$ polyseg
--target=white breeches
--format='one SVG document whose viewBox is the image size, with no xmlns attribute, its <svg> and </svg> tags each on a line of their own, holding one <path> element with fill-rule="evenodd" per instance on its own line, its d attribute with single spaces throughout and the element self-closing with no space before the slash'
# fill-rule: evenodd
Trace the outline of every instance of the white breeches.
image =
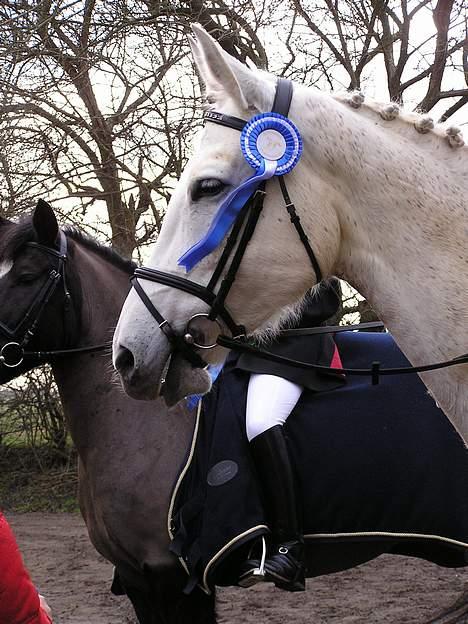
<svg viewBox="0 0 468 624">
<path fill-rule="evenodd" d="M 296 404 L 302 393 L 303 387 L 281 377 L 263 374 L 251 374 L 248 387 L 246 413 L 246 429 L 249 442 L 257 436 L 275 425 L 283 425 Z"/>
</svg>

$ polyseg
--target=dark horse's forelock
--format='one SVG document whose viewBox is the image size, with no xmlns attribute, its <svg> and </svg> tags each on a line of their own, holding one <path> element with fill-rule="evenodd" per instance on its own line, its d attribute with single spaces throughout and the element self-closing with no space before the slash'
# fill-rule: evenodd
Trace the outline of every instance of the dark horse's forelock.
<svg viewBox="0 0 468 624">
<path fill-rule="evenodd" d="M 5 224 L 0 223 L 0 257 L 3 261 L 14 260 L 18 250 L 27 243 L 37 241 L 37 234 L 32 224 L 31 218 L 27 218 L 18 223 L 9 222 Z"/>
<path fill-rule="evenodd" d="M 17 223 L 8 222 L 4 224 L 0 222 L 0 257 L 2 261 L 14 260 L 17 253 L 27 242 L 37 242 L 38 238 L 37 233 L 33 225 L 31 216 Z M 117 252 L 113 249 L 102 244 L 86 234 L 78 228 L 74 226 L 64 226 L 63 230 L 67 237 L 100 256 L 114 266 L 129 274 L 133 273 L 137 265 L 132 261 L 124 258 Z"/>
</svg>

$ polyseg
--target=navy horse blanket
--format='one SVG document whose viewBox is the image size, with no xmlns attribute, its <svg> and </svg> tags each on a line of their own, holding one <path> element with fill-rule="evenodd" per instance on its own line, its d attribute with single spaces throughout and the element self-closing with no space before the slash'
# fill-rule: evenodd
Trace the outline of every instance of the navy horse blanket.
<svg viewBox="0 0 468 624">
<path fill-rule="evenodd" d="M 381 377 L 380 385 L 372 386 L 368 377 L 348 376 L 346 385 L 333 391 L 316 394 L 305 391 L 285 425 L 291 454 L 295 462 L 303 513 L 303 525 L 307 548 L 308 576 L 316 576 L 347 569 L 385 553 L 403 554 L 423 558 L 443 566 L 456 567 L 468 565 L 468 453 L 461 439 L 431 397 L 416 374 Z M 199 410 L 190 454 L 175 487 L 170 512 L 172 549 L 189 573 L 188 591 L 197 584 L 210 592 L 215 585 L 232 585 L 236 583 L 238 567 L 254 540 L 269 532 L 245 432 L 245 409 L 248 373 L 235 369 L 221 374 L 211 393 L 205 397 Z M 385 367 L 407 366 L 408 362 L 389 334 L 346 332 L 335 335 L 344 368 L 369 368 L 371 362 L 378 361 Z"/>
</svg>

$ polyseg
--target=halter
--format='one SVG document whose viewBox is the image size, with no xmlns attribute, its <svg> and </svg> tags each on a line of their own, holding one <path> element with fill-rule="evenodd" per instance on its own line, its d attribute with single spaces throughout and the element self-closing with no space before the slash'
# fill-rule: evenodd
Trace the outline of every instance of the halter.
<svg viewBox="0 0 468 624">
<path fill-rule="evenodd" d="M 55 356 L 92 352 L 101 350 L 108 347 L 108 344 L 96 345 L 71 349 L 66 349 L 50 351 L 24 351 L 28 344 L 35 334 L 38 324 L 47 305 L 56 291 L 61 281 L 65 300 L 65 314 L 70 310 L 71 296 L 67 286 L 66 274 L 67 250 L 68 252 L 67 239 L 64 233 L 59 231 L 59 250 L 55 249 L 36 242 L 29 242 L 25 245 L 58 259 L 57 267 L 50 270 L 46 280 L 37 293 L 20 321 L 12 328 L 0 321 L 0 332 L 8 341 L 0 350 L 0 364 L 8 368 L 16 368 L 21 365 L 25 357 L 34 357 L 43 359 Z"/>
<path fill-rule="evenodd" d="M 207 365 L 195 349 L 212 349 L 219 343 L 207 344 L 199 344 L 190 329 L 191 322 L 199 318 L 205 318 L 218 324 L 221 331 L 220 318 L 230 331 L 233 338 L 245 337 L 245 327 L 235 321 L 226 307 L 225 302 L 236 278 L 243 256 L 253 235 L 264 204 L 266 180 L 261 180 L 258 187 L 250 196 L 236 217 L 220 258 L 207 286 L 203 286 L 187 279 L 165 272 L 146 267 L 137 268 L 131 281 L 134 288 L 148 310 L 173 347 L 178 352 L 195 367 L 203 367 Z M 183 334 L 177 334 L 168 321 L 157 309 L 146 294 L 139 280 L 146 280 L 179 289 L 200 299 L 210 306 L 210 311 L 196 314 L 189 319 Z M 321 269 L 289 195 L 284 178 L 281 174 L 278 178 L 286 209 L 310 260 L 318 283 L 322 278 Z M 292 97 L 293 87 L 291 81 L 280 78 L 277 83 L 272 113 L 287 118 Z M 204 116 L 205 121 L 221 125 L 242 132 L 249 122 L 213 111 L 207 111 Z"/>
</svg>

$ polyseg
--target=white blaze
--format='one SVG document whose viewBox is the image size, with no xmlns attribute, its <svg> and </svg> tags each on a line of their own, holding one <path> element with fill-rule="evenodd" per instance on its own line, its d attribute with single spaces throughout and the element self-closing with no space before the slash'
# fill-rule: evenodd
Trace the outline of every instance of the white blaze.
<svg viewBox="0 0 468 624">
<path fill-rule="evenodd" d="M 9 270 L 10 271 L 13 266 L 13 262 L 11 261 L 3 261 L 5 262 L 0 262 L 0 278 L 1 278 L 8 274 Z"/>
</svg>

